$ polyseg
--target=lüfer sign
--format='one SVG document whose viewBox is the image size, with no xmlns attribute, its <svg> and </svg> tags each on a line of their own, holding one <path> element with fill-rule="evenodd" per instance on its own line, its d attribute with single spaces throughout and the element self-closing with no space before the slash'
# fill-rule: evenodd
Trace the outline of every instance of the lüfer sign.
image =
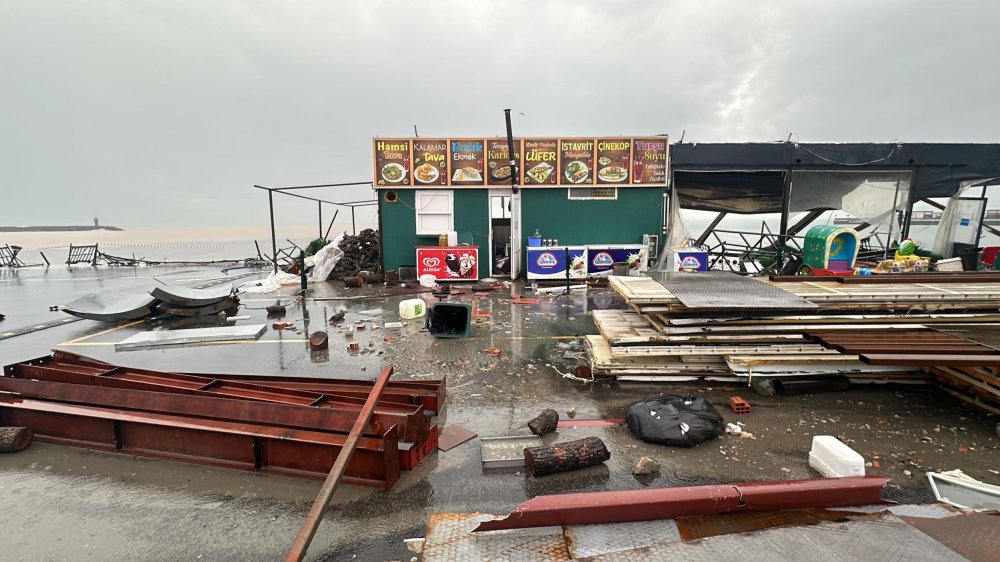
<svg viewBox="0 0 1000 562">
<path fill-rule="evenodd" d="M 516 182 L 519 186 L 532 187 L 572 186 L 665 186 L 668 181 L 668 137 L 544 138 L 514 139 L 514 158 L 518 163 Z M 373 140 L 374 183 L 376 188 L 501 186 L 510 184 L 508 146 L 505 138 L 409 139 L 387 139 L 377 138 Z"/>
</svg>

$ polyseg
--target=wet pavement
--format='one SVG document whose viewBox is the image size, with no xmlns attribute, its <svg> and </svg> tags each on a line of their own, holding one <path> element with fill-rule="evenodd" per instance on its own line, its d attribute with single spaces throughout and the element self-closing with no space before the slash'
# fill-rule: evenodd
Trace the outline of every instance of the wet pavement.
<svg viewBox="0 0 1000 562">
<path fill-rule="evenodd" d="M 512 305 L 510 286 L 485 298 L 466 294 L 451 298 L 480 310 L 469 339 L 439 339 L 423 331 L 422 320 L 404 321 L 403 328 L 384 328 L 383 323 L 398 321 L 398 302 L 413 295 L 384 296 L 379 288 L 345 289 L 337 282 L 314 287 L 304 302 L 291 295 L 297 287 L 286 288 L 281 295 L 246 295 L 239 313 L 253 317 L 239 324 L 268 323 L 267 333 L 257 342 L 115 352 L 113 344 L 140 330 L 191 323 L 172 321 L 105 324 L 85 320 L 0 342 L 0 362 L 7 364 L 47 354 L 53 347 L 126 365 L 160 370 L 276 374 L 373 379 L 383 365 L 395 365 L 397 379 L 448 378 L 448 401 L 438 425 L 460 424 L 486 437 L 528 433 L 525 423 L 548 406 L 565 418 L 572 408 L 577 418 L 618 418 L 632 402 L 662 393 L 690 393 L 707 398 L 729 422 L 741 421 L 751 436 L 728 436 L 688 450 L 649 445 L 633 438 L 625 427 L 566 428 L 542 438 L 547 443 L 595 435 L 605 440 L 613 457 L 604 466 L 534 479 L 515 469 L 483 471 L 477 439 L 431 456 L 415 471 L 404 471 L 398 485 L 389 493 L 341 486 L 310 550 L 310 559 L 341 560 L 411 559 L 401 539 L 423 536 L 429 512 L 505 513 L 523 500 L 546 494 L 817 477 L 806 461 L 813 434 L 837 435 L 872 463 L 867 472 L 892 477 L 886 497 L 911 504 L 933 500 L 924 471 L 956 468 L 989 483 L 1000 483 L 1000 440 L 994 432 L 995 419 L 973 410 L 931 387 L 859 386 L 845 392 L 789 397 L 764 397 L 741 385 L 581 382 L 562 377 L 579 363 L 573 353 L 582 335 L 597 333 L 588 312 L 598 308 L 622 308 L 622 301 L 607 290 L 542 297 L 539 305 Z M 319 488 L 318 482 L 116 455 L 37 443 L 21 453 L 0 456 L 0 531 L 7 559 L 55 560 L 74 559 L 127 560 L 141 559 L 270 560 L 282 558 Z M 142 292 L 158 279 L 193 286 L 226 277 L 216 268 L 87 268 L 0 272 L 0 331 L 58 319 L 64 314 L 47 310 L 89 292 Z M 285 319 L 301 331 L 273 331 L 263 307 L 279 301 L 289 307 Z M 639 478 L 631 474 L 632 463 L 642 454 L 661 460 L 661 473 Z M 330 350 L 311 353 L 306 337 L 316 329 L 330 332 Z M 725 403 L 735 393 L 752 403 L 751 415 L 736 416 Z M 330 324 L 327 318 L 342 307 L 348 311 L 343 322 Z M 361 352 L 347 353 L 349 340 L 358 339 Z M 234 281 L 252 285 L 259 275 Z M 364 330 L 346 330 L 365 320 Z M 499 358 L 485 350 L 499 348 Z"/>
</svg>

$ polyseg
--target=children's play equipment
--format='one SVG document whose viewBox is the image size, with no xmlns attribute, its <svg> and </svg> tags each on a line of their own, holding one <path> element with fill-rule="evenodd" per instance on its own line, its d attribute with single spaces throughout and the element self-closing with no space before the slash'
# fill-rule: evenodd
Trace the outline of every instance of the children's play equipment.
<svg viewBox="0 0 1000 562">
<path fill-rule="evenodd" d="M 852 273 L 859 249 L 859 238 L 857 233 L 854 229 L 830 225 L 818 225 L 813 227 L 806 233 L 803 249 L 803 268 L 815 275 L 830 274 L 836 274 L 840 275 Z"/>
</svg>

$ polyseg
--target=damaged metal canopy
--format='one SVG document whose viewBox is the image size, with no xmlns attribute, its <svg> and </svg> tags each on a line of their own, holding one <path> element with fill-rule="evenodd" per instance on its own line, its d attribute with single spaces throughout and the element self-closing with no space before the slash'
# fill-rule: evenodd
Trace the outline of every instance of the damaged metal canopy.
<svg viewBox="0 0 1000 562">
<path fill-rule="evenodd" d="M 210 328 L 147 331 L 138 333 L 114 345 L 116 351 L 162 346 L 215 342 L 257 340 L 264 332 L 267 326 L 261 323 L 256 325 L 234 326 Z"/>
<path fill-rule="evenodd" d="M 154 288 L 149 294 L 166 303 L 183 307 L 200 307 L 215 304 L 232 296 L 233 288 L 228 285 L 223 285 L 201 289 L 190 288 L 174 285 L 164 284 Z"/>
<path fill-rule="evenodd" d="M 105 300 L 102 296 L 94 294 L 88 294 L 65 305 L 62 310 L 67 313 L 85 319 L 110 322 L 116 321 L 133 320 L 141 318 L 151 314 L 159 300 L 155 297 L 147 294 L 127 296 L 117 300 Z"/>
</svg>

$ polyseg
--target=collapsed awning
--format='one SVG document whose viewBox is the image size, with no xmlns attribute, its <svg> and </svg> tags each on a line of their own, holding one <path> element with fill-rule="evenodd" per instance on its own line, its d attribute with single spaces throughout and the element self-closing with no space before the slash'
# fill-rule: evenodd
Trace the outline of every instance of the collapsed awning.
<svg viewBox="0 0 1000 562">
<path fill-rule="evenodd" d="M 886 191 L 898 180 L 903 187 L 901 195 L 913 201 L 931 197 L 952 197 L 965 185 L 1000 176 L 1000 144 L 893 144 L 876 143 L 814 144 L 783 142 L 779 143 L 684 143 L 671 146 L 672 188 L 683 208 L 709 211 L 741 213 L 780 213 L 783 207 L 782 200 L 786 175 L 793 186 L 789 210 L 839 209 L 829 187 L 837 185 L 845 197 L 854 190 L 844 186 L 848 183 Z M 899 205 L 905 205 L 908 199 L 899 199 Z M 837 179 L 837 174 L 844 174 L 844 181 Z"/>
</svg>

